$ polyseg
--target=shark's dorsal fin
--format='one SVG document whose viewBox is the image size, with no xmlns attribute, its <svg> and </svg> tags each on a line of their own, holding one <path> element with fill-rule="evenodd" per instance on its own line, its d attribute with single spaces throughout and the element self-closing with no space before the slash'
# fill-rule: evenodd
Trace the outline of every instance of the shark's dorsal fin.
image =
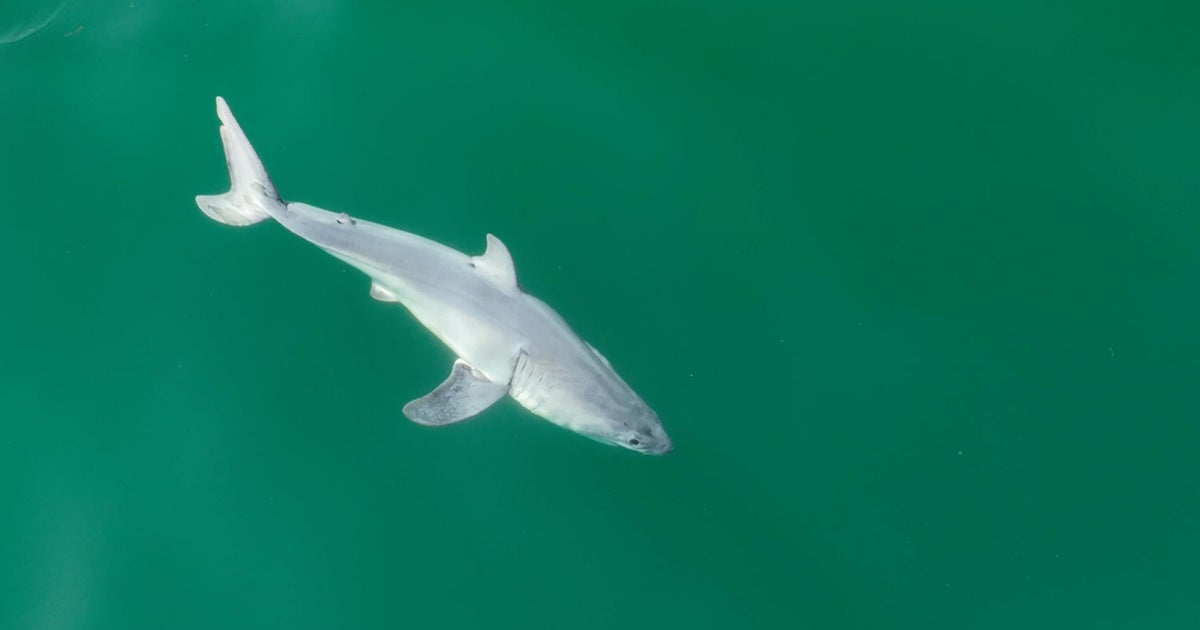
<svg viewBox="0 0 1200 630">
<path fill-rule="evenodd" d="M 404 414 L 412 421 L 427 426 L 441 426 L 465 420 L 483 411 L 492 405 L 508 392 L 508 384 L 500 384 L 490 381 L 479 371 L 462 359 L 457 359 L 448 378 L 432 392 L 405 405 L 403 409 Z"/>
<path fill-rule="evenodd" d="M 501 286 L 514 288 L 518 287 L 515 269 L 511 256 L 506 246 L 496 237 L 490 233 L 486 235 L 487 242 L 486 251 L 482 255 L 471 258 L 475 268 L 491 278 Z"/>
</svg>

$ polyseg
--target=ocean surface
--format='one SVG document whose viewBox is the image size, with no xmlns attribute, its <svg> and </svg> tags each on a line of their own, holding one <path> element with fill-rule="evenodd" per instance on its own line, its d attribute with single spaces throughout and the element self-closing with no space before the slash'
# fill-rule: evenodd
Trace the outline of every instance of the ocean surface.
<svg viewBox="0 0 1200 630">
<path fill-rule="evenodd" d="M 643 1 L 410 3 L 337 0 L 2 0 L 0 29 L 0 629 L 421 628 L 1195 628 L 1200 609 L 1200 124 L 1200 4 L 1192 2 L 836 2 Z M 238 229 L 207 220 L 192 199 L 228 187 L 213 98 L 226 97 L 285 197 L 405 229 L 476 255 L 491 231 L 510 247 L 523 288 L 554 306 L 661 415 L 676 452 L 655 458 L 596 443 L 540 420 L 509 401 L 454 427 L 430 429 L 406 421 L 400 407 L 441 383 L 455 357 L 401 308 L 369 299 L 366 277 L 270 222 Z"/>
</svg>

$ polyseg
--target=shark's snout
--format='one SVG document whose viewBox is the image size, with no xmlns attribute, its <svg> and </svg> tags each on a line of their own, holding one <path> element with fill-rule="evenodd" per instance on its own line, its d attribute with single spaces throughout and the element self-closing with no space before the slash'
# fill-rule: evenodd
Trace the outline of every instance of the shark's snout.
<svg viewBox="0 0 1200 630">
<path fill-rule="evenodd" d="M 658 455 L 664 455 L 673 451 L 673 444 L 669 437 L 664 435 L 662 439 L 657 442 L 653 450 L 646 450 L 647 453 Z"/>
<path fill-rule="evenodd" d="M 658 435 L 657 438 L 653 443 L 655 446 L 654 450 L 649 452 L 654 454 L 663 455 L 673 451 L 673 443 L 669 436 L 660 427 L 657 431 Z"/>
<path fill-rule="evenodd" d="M 647 454 L 658 455 L 667 454 L 673 450 L 673 443 L 658 421 L 657 416 L 652 416 L 652 421 L 633 430 L 631 434 L 626 436 L 623 445 L 633 450 Z"/>
</svg>

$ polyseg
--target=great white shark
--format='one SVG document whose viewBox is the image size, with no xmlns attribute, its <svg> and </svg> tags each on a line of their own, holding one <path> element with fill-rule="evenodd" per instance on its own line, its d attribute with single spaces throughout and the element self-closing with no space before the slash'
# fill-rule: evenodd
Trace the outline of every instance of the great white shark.
<svg viewBox="0 0 1200 630">
<path fill-rule="evenodd" d="M 597 350 L 581 339 L 551 307 L 520 289 L 509 250 L 497 237 L 487 234 L 485 253 L 473 257 L 415 234 L 280 198 L 259 158 L 223 98 L 217 96 L 217 113 L 231 184 L 229 193 L 196 196 L 197 205 L 209 217 L 227 225 L 246 226 L 271 218 L 296 235 L 365 273 L 371 280 L 369 295 L 377 300 L 402 304 L 430 331 L 458 356 L 447 379 L 429 394 L 405 404 L 402 411 L 411 421 L 428 426 L 444 426 L 473 417 L 508 395 L 531 412 L 555 424 L 594 439 L 652 455 L 670 452 L 673 445 L 655 412 L 629 387 Z"/>
</svg>

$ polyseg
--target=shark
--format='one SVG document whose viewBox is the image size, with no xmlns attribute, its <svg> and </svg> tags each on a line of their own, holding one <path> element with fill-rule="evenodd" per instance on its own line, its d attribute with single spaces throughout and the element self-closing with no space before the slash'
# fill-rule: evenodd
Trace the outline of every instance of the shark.
<svg viewBox="0 0 1200 630">
<path fill-rule="evenodd" d="M 521 289 L 509 250 L 497 236 L 487 233 L 484 253 L 472 256 L 412 233 L 302 203 L 283 201 L 225 99 L 216 97 L 217 112 L 231 186 L 224 194 L 196 196 L 196 203 L 206 216 L 225 225 L 248 226 L 271 218 L 292 233 L 366 274 L 370 280 L 369 295 L 377 301 L 400 304 L 457 356 L 446 379 L 431 392 L 402 406 L 403 415 L 422 426 L 446 426 L 474 417 L 508 396 L 538 417 L 592 439 L 645 454 L 660 455 L 673 451 L 673 444 L 655 411 L 624 381 L 600 352 L 580 338 L 553 308 Z"/>
</svg>

